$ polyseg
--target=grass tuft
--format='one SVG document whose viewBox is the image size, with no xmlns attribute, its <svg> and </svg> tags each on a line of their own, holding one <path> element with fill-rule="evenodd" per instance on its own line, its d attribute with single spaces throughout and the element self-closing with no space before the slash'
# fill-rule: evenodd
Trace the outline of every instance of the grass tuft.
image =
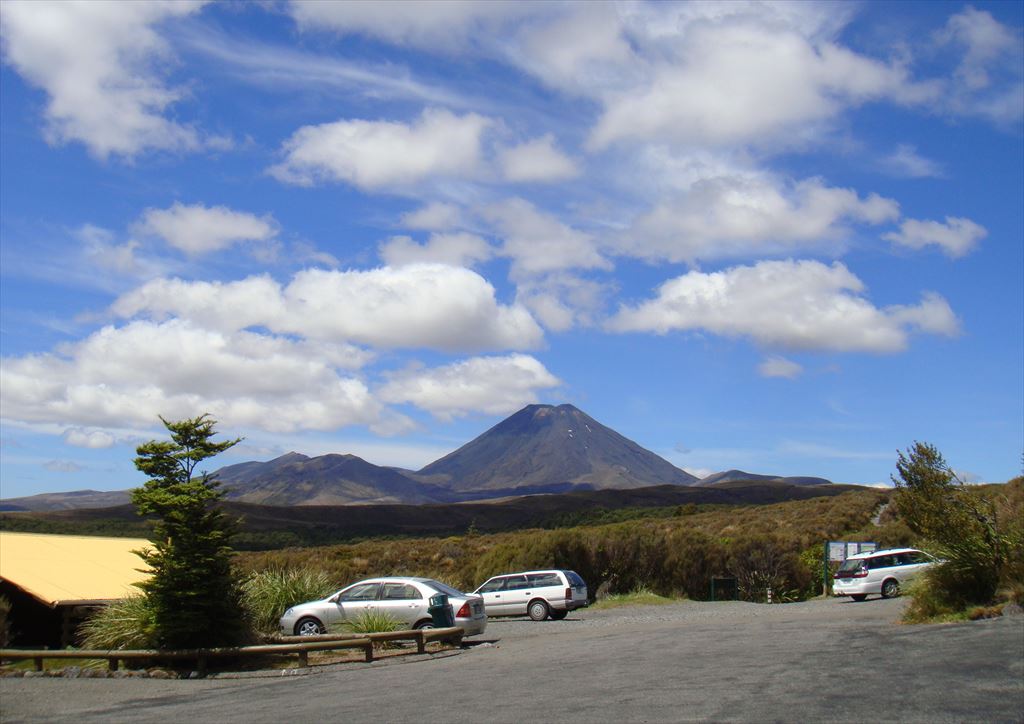
<svg viewBox="0 0 1024 724">
<path fill-rule="evenodd" d="M 268 634 L 277 632 L 280 618 L 288 608 L 297 604 L 323 598 L 335 590 L 335 585 L 326 572 L 307 566 L 287 568 L 273 568 L 252 573 L 242 583 L 242 603 L 252 628 L 257 633 Z"/>
<path fill-rule="evenodd" d="M 621 607 L 639 605 L 663 605 L 677 602 L 683 599 L 678 599 L 659 595 L 646 588 L 639 588 L 628 593 L 612 594 L 592 604 L 590 608 L 597 609 L 611 609 Z"/>
<path fill-rule="evenodd" d="M 111 650 L 130 649 L 148 649 L 156 647 L 156 633 L 154 612 L 147 598 L 140 592 L 114 602 L 100 609 L 83 624 L 79 631 L 82 648 Z"/>
</svg>

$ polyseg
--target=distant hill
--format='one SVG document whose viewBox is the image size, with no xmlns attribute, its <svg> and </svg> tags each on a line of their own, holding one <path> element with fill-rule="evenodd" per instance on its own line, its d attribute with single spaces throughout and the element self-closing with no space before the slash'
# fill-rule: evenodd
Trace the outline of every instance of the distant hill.
<svg viewBox="0 0 1024 724">
<path fill-rule="evenodd" d="M 106 492 L 90 490 L 84 490 L 59 493 L 48 493 L 25 497 L 0 500 L 0 511 L 50 511 L 86 508 L 104 508 L 128 504 L 130 500 L 130 494 L 128 490 Z"/>
<path fill-rule="evenodd" d="M 445 489 L 419 482 L 392 468 L 376 466 L 354 455 L 331 454 L 312 458 L 292 452 L 268 462 L 248 462 L 222 468 L 215 474 L 227 492 L 226 499 L 265 505 L 327 505 L 385 503 L 418 503 L 445 502 L 451 498 Z"/>
<path fill-rule="evenodd" d="M 460 535 L 472 528 L 482 533 L 586 523 L 589 515 L 600 517 L 606 512 L 633 509 L 661 509 L 665 515 L 678 515 L 685 504 L 749 505 L 764 504 L 836 495 L 852 490 L 863 490 L 855 486 L 835 485 L 818 487 L 786 485 L 774 482 L 732 483 L 728 487 L 667 485 L 623 490 L 583 490 L 563 494 L 522 496 L 499 501 L 455 504 L 331 506 L 269 506 L 227 500 L 222 506 L 228 514 L 243 521 L 234 547 L 241 549 L 268 549 L 291 545 L 317 545 L 368 537 L 403 536 Z M 0 529 L 69 534 L 147 536 L 149 523 L 138 517 L 131 505 L 115 507 L 35 512 L 0 512 Z"/>
<path fill-rule="evenodd" d="M 418 474 L 457 492 L 478 491 L 512 493 L 526 489 L 537 490 L 554 486 L 571 489 L 627 489 L 666 484 L 677 485 L 693 485 L 698 479 L 598 422 L 575 407 L 567 404 L 555 407 L 550 405 L 529 405 L 455 451 L 421 469 Z"/>
<path fill-rule="evenodd" d="M 755 474 L 733 469 L 706 476 L 698 481 L 697 485 L 702 486 L 723 485 L 738 482 L 776 482 L 788 485 L 804 486 L 825 485 L 832 485 L 831 481 L 823 478 L 803 476 L 783 477 L 771 475 Z"/>
</svg>

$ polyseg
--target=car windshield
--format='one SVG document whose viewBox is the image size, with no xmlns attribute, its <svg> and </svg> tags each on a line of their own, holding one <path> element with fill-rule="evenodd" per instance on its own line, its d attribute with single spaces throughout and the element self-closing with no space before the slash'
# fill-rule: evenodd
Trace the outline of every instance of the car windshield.
<svg viewBox="0 0 1024 724">
<path fill-rule="evenodd" d="M 863 566 L 865 562 L 861 559 L 851 559 L 843 562 L 839 569 L 839 573 L 851 573 L 859 571 Z"/>
<path fill-rule="evenodd" d="M 443 583 L 433 580 L 427 580 L 422 582 L 440 592 L 450 596 L 465 597 L 466 594 Z"/>
</svg>

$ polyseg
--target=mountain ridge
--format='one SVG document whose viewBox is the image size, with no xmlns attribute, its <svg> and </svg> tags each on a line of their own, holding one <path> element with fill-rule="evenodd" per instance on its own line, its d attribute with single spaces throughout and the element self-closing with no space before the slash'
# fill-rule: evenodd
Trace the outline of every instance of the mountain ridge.
<svg viewBox="0 0 1024 724">
<path fill-rule="evenodd" d="M 313 457 L 292 451 L 267 461 L 249 461 L 225 466 L 214 472 L 225 492 L 227 501 L 270 506 L 333 506 L 338 505 L 445 504 L 530 495 L 588 491 L 638 489 L 661 485 L 682 486 L 722 486 L 737 481 L 815 485 L 830 482 L 821 478 L 782 478 L 729 470 L 699 479 L 599 422 L 571 404 L 554 405 L 532 404 L 519 410 L 455 450 L 416 471 L 377 465 L 351 454 L 334 453 Z M 0 511 L 38 511 L 109 507 L 129 503 L 129 491 L 74 491 L 0 500 Z"/>
</svg>

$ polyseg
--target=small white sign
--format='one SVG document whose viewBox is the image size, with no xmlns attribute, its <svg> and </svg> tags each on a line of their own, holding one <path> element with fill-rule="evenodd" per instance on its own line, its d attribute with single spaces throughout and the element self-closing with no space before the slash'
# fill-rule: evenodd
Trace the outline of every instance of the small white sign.
<svg viewBox="0 0 1024 724">
<path fill-rule="evenodd" d="M 842 542 L 829 542 L 828 547 L 828 557 L 829 561 L 838 562 L 845 560 L 845 544 Z"/>
</svg>

